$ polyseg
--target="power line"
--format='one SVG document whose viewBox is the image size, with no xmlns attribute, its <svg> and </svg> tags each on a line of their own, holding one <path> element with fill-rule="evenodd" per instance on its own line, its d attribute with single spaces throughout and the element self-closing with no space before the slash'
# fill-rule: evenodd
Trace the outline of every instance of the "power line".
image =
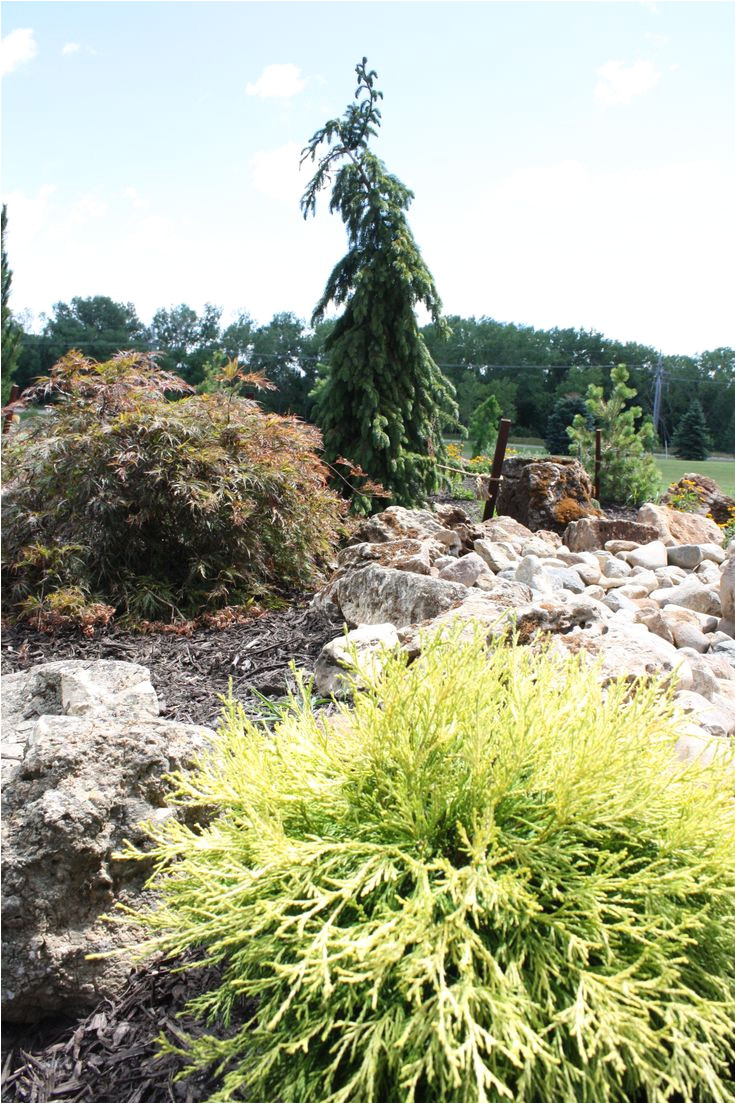
<svg viewBox="0 0 736 1104">
<path fill-rule="evenodd" d="M 576 362 L 571 364 L 552 363 L 497 364 L 486 362 L 467 362 L 449 363 L 436 361 L 437 366 L 443 370 L 454 369 L 463 369 L 501 372 L 510 371 L 554 370 L 567 372 L 574 368 L 587 369 L 611 369 L 621 362 L 589 363 Z M 325 357 L 314 354 L 304 354 L 296 352 L 266 353 L 252 351 L 243 354 L 247 360 L 264 359 L 290 360 L 299 362 L 316 363 L 324 362 Z M 106 347 L 117 350 L 121 349 L 120 343 L 99 339 L 68 343 L 67 350 Z M 697 375 L 686 377 L 672 374 L 665 368 L 667 379 L 685 383 L 713 383 L 718 384 L 722 381 Z M 626 369 L 647 372 L 657 377 L 661 356 L 656 364 L 647 362 L 633 363 L 625 363 Z M 151 352 L 163 355 L 178 351 L 176 347 L 168 349 L 151 349 L 150 346 L 143 347 L 132 345 L 131 352 Z M 56 344 L 55 339 L 44 335 L 29 335 L 51 344 Z M 693 367 L 696 373 L 699 366 L 695 357 Z M 214 344 L 213 351 L 220 347 Z"/>
</svg>

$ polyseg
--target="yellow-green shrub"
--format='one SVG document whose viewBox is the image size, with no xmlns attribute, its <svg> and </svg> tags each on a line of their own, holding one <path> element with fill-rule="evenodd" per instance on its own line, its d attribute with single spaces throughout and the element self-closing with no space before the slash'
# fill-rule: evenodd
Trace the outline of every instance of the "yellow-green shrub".
<svg viewBox="0 0 736 1104">
<path fill-rule="evenodd" d="M 178 777 L 178 801 L 220 810 L 209 826 L 194 830 L 172 819 L 151 828 L 160 906 L 144 916 L 153 947 L 175 953 L 193 947 L 224 968 L 222 985 L 192 1005 L 201 1017 L 228 1016 L 243 998 L 257 998 L 257 1012 L 229 1038 L 206 1033 L 183 1050 L 192 1069 L 218 1064 L 223 1080 L 217 1101 L 732 1101 L 733 827 L 731 768 L 721 757 L 708 767 L 681 766 L 672 755 L 677 728 L 670 699 L 660 686 L 612 684 L 604 690 L 583 663 L 508 647 L 488 656 L 478 640 L 436 642 L 411 666 L 397 653 L 363 693 L 330 720 L 312 709 L 308 699 L 295 701 L 274 730 L 250 724 L 236 703 L 227 703 L 216 745 L 193 773 Z"/>
</svg>

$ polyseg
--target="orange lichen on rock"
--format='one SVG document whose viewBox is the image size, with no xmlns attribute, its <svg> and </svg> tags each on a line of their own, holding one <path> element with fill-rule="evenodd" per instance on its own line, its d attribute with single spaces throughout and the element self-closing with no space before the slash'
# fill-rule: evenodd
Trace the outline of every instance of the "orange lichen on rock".
<svg viewBox="0 0 736 1104">
<path fill-rule="evenodd" d="M 589 515 L 590 511 L 585 508 L 581 503 L 570 497 L 564 497 L 554 506 L 553 510 L 555 518 L 560 524 L 564 525 Z"/>
</svg>

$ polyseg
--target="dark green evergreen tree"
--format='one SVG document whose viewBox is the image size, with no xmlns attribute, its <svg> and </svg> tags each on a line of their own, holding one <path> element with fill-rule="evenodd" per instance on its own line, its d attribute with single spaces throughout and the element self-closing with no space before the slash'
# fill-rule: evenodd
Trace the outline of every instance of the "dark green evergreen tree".
<svg viewBox="0 0 736 1104">
<path fill-rule="evenodd" d="M 587 409 L 584 399 L 579 396 L 566 396 L 560 398 L 556 401 L 548 418 L 544 438 L 545 446 L 552 455 L 568 455 L 570 448 L 570 439 L 566 431 L 568 426 L 572 426 L 574 418 L 576 414 L 586 415 Z"/>
<path fill-rule="evenodd" d="M 382 117 L 377 105 L 383 94 L 375 88 L 376 72 L 367 70 L 365 57 L 356 67 L 358 86 L 354 99 L 341 118 L 330 120 L 311 138 L 301 160 L 317 160 L 317 169 L 300 203 L 305 217 L 315 212 L 317 196 L 325 186 L 332 185 L 330 211 L 340 213 L 348 233 L 348 252 L 334 268 L 312 317 L 312 324 L 322 320 L 330 303 L 345 308 L 326 342 L 329 370 L 317 385 L 313 415 L 322 429 L 327 461 L 346 457 L 389 491 L 394 502 L 409 506 L 422 502 L 440 484 L 437 462 L 445 458 L 442 429 L 457 422 L 453 389 L 430 355 L 415 317 L 416 304 L 424 304 L 436 325 L 445 331 L 440 298 L 408 225 L 406 213 L 414 194 L 390 172 L 369 147 L 369 140 L 377 135 Z M 371 499 L 356 501 L 358 509 L 372 509 Z"/>
<path fill-rule="evenodd" d="M 12 281 L 12 272 L 9 268 L 5 245 L 7 221 L 7 208 L 3 203 L 1 215 L 1 355 L 2 359 L 1 382 L 1 397 L 3 405 L 8 401 L 20 351 L 22 331 L 14 319 L 9 304 L 9 298 Z"/>
<path fill-rule="evenodd" d="M 710 450 L 711 442 L 702 406 L 698 399 L 694 399 L 677 426 L 672 443 L 675 454 L 682 459 L 697 460 L 706 460 Z"/>
</svg>

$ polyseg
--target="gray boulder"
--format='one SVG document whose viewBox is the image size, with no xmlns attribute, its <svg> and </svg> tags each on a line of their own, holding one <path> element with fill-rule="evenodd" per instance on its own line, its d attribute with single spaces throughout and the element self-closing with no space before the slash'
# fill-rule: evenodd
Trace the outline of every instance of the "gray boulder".
<svg viewBox="0 0 736 1104">
<path fill-rule="evenodd" d="M 433 618 L 451 606 L 464 600 L 468 594 L 468 586 L 372 564 L 338 580 L 335 595 L 336 602 L 345 621 L 353 625 L 390 623 L 398 627 L 409 625 Z"/>
<path fill-rule="evenodd" d="M 113 857 L 127 839 L 144 844 L 140 822 L 171 816 L 164 775 L 190 763 L 214 734 L 198 726 L 178 724 L 151 716 L 152 692 L 145 668 L 103 660 L 96 664 L 67 661 L 3 677 L 6 729 L 15 734 L 20 755 L 6 775 L 3 791 L 3 903 L 2 990 L 3 1013 L 9 1022 L 32 1022 L 50 1014 L 80 1015 L 123 984 L 132 964 L 125 954 L 109 959 L 88 961 L 86 955 L 128 948 L 136 938 L 136 930 L 100 921 L 100 914 L 112 911 L 116 903 L 131 904 L 140 901 L 143 883 L 150 872 L 144 863 L 122 863 Z"/>
</svg>

